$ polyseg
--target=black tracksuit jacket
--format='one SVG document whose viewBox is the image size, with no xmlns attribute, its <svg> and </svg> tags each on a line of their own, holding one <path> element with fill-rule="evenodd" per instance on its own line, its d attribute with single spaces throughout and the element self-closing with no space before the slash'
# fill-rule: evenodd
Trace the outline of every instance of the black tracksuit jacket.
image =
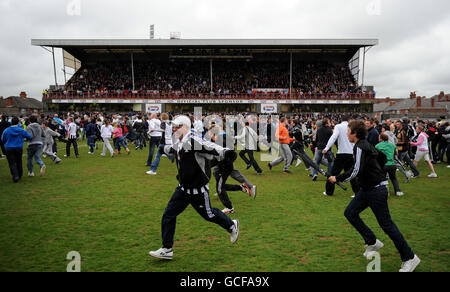
<svg viewBox="0 0 450 292">
<path fill-rule="evenodd" d="M 336 179 L 339 182 L 348 182 L 356 177 L 357 177 L 361 187 L 364 190 L 369 190 L 373 188 L 381 183 L 386 181 L 386 174 L 380 165 L 379 160 L 379 155 L 385 155 L 380 152 L 366 140 L 361 140 L 354 146 L 353 153 L 355 163 L 352 169 L 342 174 L 337 176 Z"/>
<path fill-rule="evenodd" d="M 166 154 L 171 154 L 175 155 L 178 169 L 177 179 L 181 187 L 188 189 L 201 188 L 209 183 L 211 176 L 211 160 L 215 157 L 221 157 L 221 160 L 225 155 L 225 153 L 228 149 L 221 147 L 215 143 L 209 142 L 189 132 L 181 141 L 177 141 L 172 145 L 163 147 Z"/>
</svg>

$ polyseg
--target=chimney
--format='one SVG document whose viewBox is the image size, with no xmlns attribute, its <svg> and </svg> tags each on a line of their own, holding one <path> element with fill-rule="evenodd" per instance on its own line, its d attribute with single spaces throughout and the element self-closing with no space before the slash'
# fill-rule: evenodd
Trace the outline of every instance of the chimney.
<svg viewBox="0 0 450 292">
<path fill-rule="evenodd" d="M 8 97 L 7 100 L 8 105 L 6 106 L 11 107 L 13 106 L 13 104 L 12 97 Z"/>
<path fill-rule="evenodd" d="M 433 97 L 431 100 L 431 107 L 434 108 L 435 106 L 435 100 Z"/>
<path fill-rule="evenodd" d="M 417 105 L 417 108 L 421 108 L 422 106 L 422 101 L 420 96 L 417 97 L 417 103 L 416 101 Z"/>
<path fill-rule="evenodd" d="M 21 92 L 20 95 L 21 98 L 27 98 L 27 96 L 26 92 Z"/>
<path fill-rule="evenodd" d="M 444 97 L 444 93 L 442 90 L 438 96 L 438 102 L 441 102 L 442 98 Z"/>
<path fill-rule="evenodd" d="M 411 92 L 410 95 L 410 99 L 415 99 L 416 97 L 416 96 L 415 92 Z"/>
</svg>

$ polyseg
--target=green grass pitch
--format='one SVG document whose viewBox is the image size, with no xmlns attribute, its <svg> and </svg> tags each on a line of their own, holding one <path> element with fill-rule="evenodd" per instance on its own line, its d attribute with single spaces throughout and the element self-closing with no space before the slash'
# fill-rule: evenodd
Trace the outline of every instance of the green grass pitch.
<svg viewBox="0 0 450 292">
<path fill-rule="evenodd" d="M 26 157 L 24 157 L 24 177 L 18 185 L 12 183 L 6 159 L 0 160 L 0 271 L 65 271 L 69 261 L 65 256 L 72 250 L 81 254 L 81 271 L 223 272 L 346 271 L 364 272 L 369 261 L 363 257 L 364 244 L 359 235 L 342 215 L 353 193 L 336 188 L 335 197 L 323 197 L 325 178 L 321 177 L 315 183 L 308 177 L 303 164 L 297 168 L 292 167 L 293 175 L 282 174 L 282 165 L 269 171 L 265 162 L 259 162 L 265 173 L 259 177 L 252 169 L 247 171 L 240 157 L 234 165 L 253 183 L 257 185 L 258 193 L 255 201 L 240 191 L 229 194 L 237 212 L 230 217 L 240 219 L 240 237 L 236 244 L 230 244 L 228 233 L 216 225 L 205 221 L 190 206 L 177 218 L 173 261 L 164 261 L 149 257 L 148 252 L 161 246 L 160 222 L 165 207 L 176 186 L 176 166 L 163 157 L 156 177 L 145 175 L 148 149 L 133 151 L 130 156 L 123 154 L 114 158 L 100 156 L 101 143 L 95 155 L 89 155 L 85 144 L 80 147 L 81 158 L 63 159 L 63 164 L 55 165 L 47 158 L 47 172 L 45 177 L 26 177 Z M 393 219 L 414 251 L 423 260 L 416 271 L 449 271 L 450 257 L 450 169 L 441 164 L 435 167 L 440 178 L 430 179 L 425 176 L 430 172 L 422 160 L 420 164 L 421 177 L 406 184 L 399 173 L 400 187 L 406 196 L 400 197 L 390 196 L 389 203 Z M 369 208 L 360 215 L 385 245 L 381 252 L 381 271 L 397 272 L 402 264 L 399 255 L 393 244 L 378 225 Z M 211 193 L 211 206 L 223 209 L 222 203 Z M 209 184 L 212 190 L 215 185 L 214 177 Z"/>
</svg>

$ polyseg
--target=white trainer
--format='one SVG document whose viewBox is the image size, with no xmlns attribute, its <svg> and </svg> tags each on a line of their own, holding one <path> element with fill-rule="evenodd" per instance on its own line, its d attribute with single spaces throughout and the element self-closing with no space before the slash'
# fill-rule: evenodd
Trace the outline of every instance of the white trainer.
<svg viewBox="0 0 450 292">
<path fill-rule="evenodd" d="M 150 256 L 161 259 L 171 260 L 173 257 L 173 249 L 161 248 L 156 251 L 150 251 L 149 254 Z"/>
<path fill-rule="evenodd" d="M 225 214 L 234 214 L 235 212 L 234 208 L 228 209 L 230 208 L 226 208 L 221 211 Z"/>
<path fill-rule="evenodd" d="M 256 185 L 253 185 L 252 189 L 251 187 L 251 196 L 254 200 L 256 197 Z"/>
<path fill-rule="evenodd" d="M 300 165 L 302 161 L 299 159 L 297 159 L 297 162 L 295 167 L 301 166 Z"/>
<path fill-rule="evenodd" d="M 433 173 L 427 176 L 430 178 L 436 178 L 439 176 L 435 173 Z"/>
<path fill-rule="evenodd" d="M 34 177 L 34 173 L 33 172 L 29 172 L 28 175 L 30 177 Z"/>
<path fill-rule="evenodd" d="M 417 255 L 414 255 L 414 258 L 405 262 L 403 262 L 400 270 L 398 271 L 401 272 L 413 272 L 415 269 L 419 264 L 421 260 L 420 259 Z"/>
<path fill-rule="evenodd" d="M 366 251 L 364 252 L 364 256 L 368 259 L 370 259 L 371 255 L 375 252 L 376 252 L 381 249 L 384 245 L 382 242 L 377 239 L 375 244 L 373 245 L 365 245 Z"/>
<path fill-rule="evenodd" d="M 402 196 L 405 194 L 402 192 L 396 192 L 396 196 Z"/>
<path fill-rule="evenodd" d="M 151 171 L 147 171 L 146 174 L 151 175 L 155 175 L 158 173 Z"/>
<path fill-rule="evenodd" d="M 239 220 L 234 220 L 232 221 L 234 225 L 232 227 L 230 233 L 230 240 L 233 244 L 234 243 L 238 240 L 239 234 Z"/>
<path fill-rule="evenodd" d="M 40 170 L 40 176 L 44 176 L 46 171 L 46 165 L 43 165 Z"/>
</svg>

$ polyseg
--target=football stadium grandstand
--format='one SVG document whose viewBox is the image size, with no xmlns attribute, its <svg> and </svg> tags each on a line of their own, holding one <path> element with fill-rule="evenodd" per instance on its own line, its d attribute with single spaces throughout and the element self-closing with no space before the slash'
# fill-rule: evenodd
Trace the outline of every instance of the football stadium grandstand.
<svg viewBox="0 0 450 292">
<path fill-rule="evenodd" d="M 55 67 L 55 84 L 44 90 L 42 99 L 45 110 L 65 110 L 69 109 L 114 111 L 171 112 L 193 111 L 194 106 L 201 106 L 204 111 L 272 113 L 321 112 L 373 112 L 375 93 L 372 86 L 364 86 L 365 55 L 368 50 L 379 43 L 377 39 L 286 39 L 166 39 L 112 40 L 78 39 L 68 40 L 32 39 L 32 45 L 52 49 L 53 57 L 55 47 L 63 50 L 64 66 L 74 68 L 74 75 L 62 86 L 57 84 Z"/>
</svg>

